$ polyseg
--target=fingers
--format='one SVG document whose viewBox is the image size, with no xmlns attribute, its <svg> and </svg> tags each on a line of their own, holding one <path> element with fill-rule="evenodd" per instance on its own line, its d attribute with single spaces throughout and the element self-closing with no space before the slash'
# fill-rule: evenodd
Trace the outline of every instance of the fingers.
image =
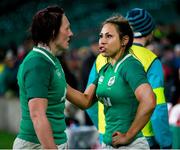
<svg viewBox="0 0 180 150">
<path fill-rule="evenodd" d="M 112 137 L 116 136 L 120 136 L 123 135 L 123 134 L 117 131 L 118 132 L 114 132 L 112 135 Z"/>
<path fill-rule="evenodd" d="M 114 140 L 112 141 L 112 145 L 114 145 L 114 146 L 118 144 L 119 144 L 119 142 L 117 138 L 116 140 Z"/>
<path fill-rule="evenodd" d="M 113 137 L 118 135 L 118 132 L 116 132 L 112 134 L 112 138 Z"/>
<path fill-rule="evenodd" d="M 115 132 L 114 134 L 113 132 L 112 139 L 112 144 L 114 145 L 118 144 L 118 140 L 119 140 L 122 134 L 119 132 Z"/>
<path fill-rule="evenodd" d="M 126 138 L 125 134 L 119 132 L 115 132 L 114 134 L 113 132 L 112 139 L 112 145 L 115 147 L 119 145 L 123 145 L 128 143 L 127 139 Z"/>
</svg>

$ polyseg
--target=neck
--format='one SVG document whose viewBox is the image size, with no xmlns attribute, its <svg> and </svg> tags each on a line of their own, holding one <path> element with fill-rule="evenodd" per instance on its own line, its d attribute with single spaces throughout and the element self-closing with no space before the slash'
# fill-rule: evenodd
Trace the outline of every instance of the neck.
<svg viewBox="0 0 180 150">
<path fill-rule="evenodd" d="M 145 37 L 140 37 L 142 38 L 134 38 L 133 43 L 138 43 L 144 46 L 146 42 L 146 41 Z"/>
<path fill-rule="evenodd" d="M 119 51 L 114 57 L 111 57 L 111 64 L 113 65 L 121 58 L 122 58 L 125 52 L 125 49 L 124 48 L 120 50 Z"/>
<path fill-rule="evenodd" d="M 49 45 L 49 46 L 45 44 L 41 43 L 38 43 L 38 47 L 40 47 L 47 50 L 48 51 L 52 54 L 55 55 L 55 54 L 53 46 Z"/>
</svg>

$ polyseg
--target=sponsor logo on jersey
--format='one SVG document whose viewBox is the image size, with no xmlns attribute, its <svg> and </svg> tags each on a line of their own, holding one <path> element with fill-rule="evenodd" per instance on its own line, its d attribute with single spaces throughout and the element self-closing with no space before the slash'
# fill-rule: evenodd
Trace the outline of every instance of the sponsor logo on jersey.
<svg viewBox="0 0 180 150">
<path fill-rule="evenodd" d="M 114 84 L 115 80 L 115 76 L 114 76 L 110 78 L 108 82 L 108 86 L 112 86 Z"/>
<path fill-rule="evenodd" d="M 60 79 L 61 76 L 61 73 L 58 68 L 56 71 L 56 73 Z"/>
<path fill-rule="evenodd" d="M 104 78 L 104 76 L 100 76 L 98 82 L 99 83 L 101 84 L 103 82 Z"/>
<path fill-rule="evenodd" d="M 108 97 L 102 97 L 98 98 L 101 103 L 108 107 L 111 107 L 112 106 L 111 99 Z"/>
</svg>

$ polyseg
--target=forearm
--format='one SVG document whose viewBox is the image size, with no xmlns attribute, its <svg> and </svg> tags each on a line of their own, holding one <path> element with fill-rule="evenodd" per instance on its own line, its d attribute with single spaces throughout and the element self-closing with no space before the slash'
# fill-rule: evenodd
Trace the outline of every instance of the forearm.
<svg viewBox="0 0 180 150">
<path fill-rule="evenodd" d="M 54 140 L 52 130 L 49 122 L 46 116 L 39 116 L 41 117 L 36 117 L 32 118 L 33 123 L 35 131 L 40 142 L 44 150 L 45 149 L 57 149 L 57 147 Z"/>
<path fill-rule="evenodd" d="M 133 122 L 127 133 L 127 136 L 130 136 L 128 137 L 133 138 L 146 124 L 149 120 L 154 109 L 156 105 L 155 97 L 153 92 L 149 84 L 143 84 L 137 88 L 135 92 L 136 97 L 139 102 L 139 104 L 134 121 Z"/>
<path fill-rule="evenodd" d="M 112 144 L 114 147 L 122 145 L 131 143 L 134 139 L 134 138 L 139 131 L 142 130 L 142 129 L 148 121 L 150 117 L 153 110 L 152 108 L 151 110 L 149 106 L 145 107 L 145 105 L 146 103 L 141 102 L 139 105 L 136 115 L 136 116 L 128 131 L 126 133 L 122 133 L 118 131 L 114 132 L 112 136 Z"/>
<path fill-rule="evenodd" d="M 93 84 L 89 86 L 84 93 L 82 93 L 74 89 L 68 85 L 67 90 L 67 99 L 72 103 L 82 109 L 84 109 L 88 108 L 93 104 L 93 100 L 95 89 L 96 88 L 94 84 Z"/>
<path fill-rule="evenodd" d="M 134 138 L 136 134 L 143 129 L 143 128 L 149 120 L 154 109 L 152 108 L 154 107 L 150 108 L 149 107 L 146 103 L 141 102 L 138 107 L 138 108 L 135 119 L 134 120 L 132 124 L 127 133 L 126 133 L 129 138 L 129 139 L 133 139 L 133 136 Z"/>
</svg>

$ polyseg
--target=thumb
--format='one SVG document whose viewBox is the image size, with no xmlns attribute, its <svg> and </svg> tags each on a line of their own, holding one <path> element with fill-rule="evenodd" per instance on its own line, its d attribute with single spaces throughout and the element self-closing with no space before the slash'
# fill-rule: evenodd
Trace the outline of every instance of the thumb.
<svg viewBox="0 0 180 150">
<path fill-rule="evenodd" d="M 112 135 L 112 137 L 119 135 L 118 134 L 118 132 L 114 132 Z"/>
</svg>

